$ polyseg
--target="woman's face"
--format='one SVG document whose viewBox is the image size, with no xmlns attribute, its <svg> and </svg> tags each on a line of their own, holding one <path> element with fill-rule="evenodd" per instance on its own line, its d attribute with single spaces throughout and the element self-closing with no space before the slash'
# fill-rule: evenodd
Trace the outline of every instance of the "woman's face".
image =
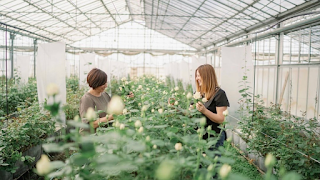
<svg viewBox="0 0 320 180">
<path fill-rule="evenodd" d="M 196 78 L 195 78 L 199 85 L 200 87 L 202 84 L 202 79 L 198 70 L 196 72 Z"/>
<path fill-rule="evenodd" d="M 98 90 L 100 92 L 104 92 L 107 87 L 107 81 L 105 84 L 98 87 L 95 89 Z"/>
</svg>

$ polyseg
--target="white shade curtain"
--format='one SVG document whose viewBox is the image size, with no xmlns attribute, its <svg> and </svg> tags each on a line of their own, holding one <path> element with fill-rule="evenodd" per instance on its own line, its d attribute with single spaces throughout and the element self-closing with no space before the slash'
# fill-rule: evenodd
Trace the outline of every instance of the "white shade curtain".
<svg viewBox="0 0 320 180">
<path fill-rule="evenodd" d="M 79 57 L 79 82 L 80 86 L 85 86 L 87 85 L 86 78 L 87 80 L 87 75 L 92 69 L 96 67 L 95 60 L 96 55 L 91 53 L 87 53 L 85 54 L 80 54 Z"/>
<path fill-rule="evenodd" d="M 17 55 L 17 63 L 16 68 L 18 77 L 20 78 L 20 82 L 25 84 L 26 83 L 28 82 L 28 79 L 30 71 L 30 56 L 26 55 L 22 56 L 21 55 Z"/>
<path fill-rule="evenodd" d="M 248 82 L 247 86 L 253 87 L 253 66 L 252 59 L 251 46 L 244 46 L 242 47 L 222 47 L 221 52 L 222 59 L 221 74 L 221 88 L 226 92 L 230 105 L 228 109 L 230 115 L 237 118 L 237 111 L 239 108 L 238 102 L 242 95 L 238 91 L 243 88 L 238 86 L 243 85 L 242 80 L 245 75 L 247 76 Z"/>
<path fill-rule="evenodd" d="M 38 47 L 37 64 L 36 68 L 37 82 L 37 86 L 39 103 L 41 104 L 47 99 L 48 104 L 50 104 L 54 101 L 52 97 L 48 98 L 46 91 L 48 85 L 52 83 L 57 85 L 59 88 L 59 94 L 55 96 L 55 101 L 64 104 L 66 103 L 66 83 L 65 79 L 66 75 L 65 68 L 60 68 L 66 66 L 65 63 L 66 56 L 65 51 L 65 43 L 59 42 L 54 42 L 56 43 L 39 44 Z M 63 121 L 65 120 L 63 112 L 59 116 Z"/>
</svg>

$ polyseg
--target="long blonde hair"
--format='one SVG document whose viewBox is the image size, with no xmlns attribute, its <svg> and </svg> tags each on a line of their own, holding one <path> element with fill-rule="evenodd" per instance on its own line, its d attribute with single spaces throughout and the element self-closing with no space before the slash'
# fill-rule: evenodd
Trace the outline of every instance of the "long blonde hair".
<svg viewBox="0 0 320 180">
<path fill-rule="evenodd" d="M 205 94 L 205 98 L 208 100 L 212 97 L 213 97 L 216 92 L 216 89 L 220 87 L 219 86 L 217 82 L 217 79 L 215 71 L 211 64 L 205 64 L 198 67 L 195 72 L 195 77 L 196 79 L 197 74 L 197 70 L 198 71 L 202 79 L 202 85 L 201 87 L 195 79 L 196 86 L 197 91 L 201 93 L 201 94 Z"/>
</svg>

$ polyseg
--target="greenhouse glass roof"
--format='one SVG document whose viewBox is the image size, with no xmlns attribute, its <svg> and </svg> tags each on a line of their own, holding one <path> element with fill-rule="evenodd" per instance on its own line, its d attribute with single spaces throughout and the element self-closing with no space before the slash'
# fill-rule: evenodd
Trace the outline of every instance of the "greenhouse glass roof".
<svg viewBox="0 0 320 180">
<path fill-rule="evenodd" d="M 131 21 L 141 22 L 146 27 L 189 46 L 199 50 L 242 35 L 254 30 L 265 27 L 287 16 L 307 9 L 311 9 L 319 6 L 320 2 L 316 0 L 311 1 L 305 0 L 0 0 L 0 22 L 4 24 L 9 25 L 8 28 L 16 27 L 27 31 L 34 36 L 41 38 L 41 36 L 56 41 L 62 40 L 69 44 L 71 44 L 114 28 Z"/>
</svg>

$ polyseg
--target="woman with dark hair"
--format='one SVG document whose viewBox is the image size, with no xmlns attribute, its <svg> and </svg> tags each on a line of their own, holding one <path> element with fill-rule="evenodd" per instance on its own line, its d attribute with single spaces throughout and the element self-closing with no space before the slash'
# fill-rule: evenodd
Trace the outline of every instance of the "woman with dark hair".
<svg viewBox="0 0 320 180">
<path fill-rule="evenodd" d="M 80 107 L 79 109 L 81 117 L 83 122 L 88 123 L 89 123 L 87 119 L 85 119 L 85 116 L 89 108 L 93 108 L 96 111 L 100 111 L 98 110 L 104 111 L 99 114 L 98 120 L 93 121 L 93 128 L 95 129 L 100 126 L 98 125 L 101 123 L 106 123 L 114 118 L 110 114 L 107 118 L 106 115 L 107 106 L 111 99 L 109 95 L 104 91 L 107 87 L 107 74 L 103 71 L 97 68 L 94 68 L 88 73 L 87 78 L 87 82 L 90 88 L 89 91 L 85 93 L 82 97 L 80 101 Z"/>
<path fill-rule="evenodd" d="M 224 117 L 223 113 L 227 108 L 229 106 L 229 102 L 227 97 L 225 91 L 220 88 L 217 82 L 217 79 L 214 68 L 210 64 L 205 64 L 198 67 L 195 72 L 196 91 L 201 93 L 201 97 L 205 99 L 203 105 L 200 101 L 196 105 L 197 110 L 201 112 L 206 118 L 206 123 L 205 128 L 207 129 L 208 126 L 211 126 L 211 129 L 215 131 L 217 135 L 221 134 L 220 135 L 219 139 L 215 147 L 216 148 L 223 145 L 225 139 L 226 139 L 226 132 L 222 130 L 218 127 L 224 122 L 225 117 Z M 208 139 L 208 133 L 203 134 L 203 139 Z M 209 148 L 212 149 L 214 148 Z"/>
</svg>

